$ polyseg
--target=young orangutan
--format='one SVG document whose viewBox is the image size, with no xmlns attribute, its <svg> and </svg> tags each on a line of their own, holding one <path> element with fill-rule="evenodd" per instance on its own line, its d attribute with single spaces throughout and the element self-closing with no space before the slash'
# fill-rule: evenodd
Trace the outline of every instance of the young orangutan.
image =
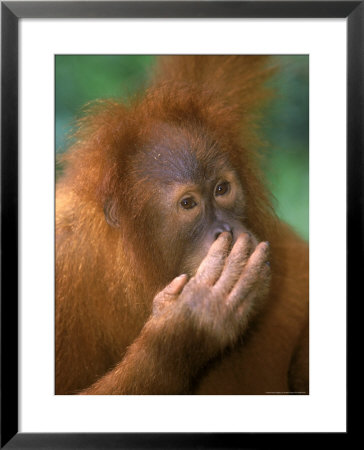
<svg viewBox="0 0 364 450">
<path fill-rule="evenodd" d="M 276 392 L 308 392 L 308 246 L 286 225 L 277 219 L 270 205 L 256 161 L 259 138 L 254 116 L 270 94 L 263 84 L 272 73 L 269 58 L 264 56 L 171 56 L 160 59 L 154 78 L 144 96 L 126 105 L 112 101 L 97 102 L 79 122 L 75 143 L 66 155 L 66 171 L 57 186 L 56 201 L 56 394 L 262 394 Z"/>
</svg>

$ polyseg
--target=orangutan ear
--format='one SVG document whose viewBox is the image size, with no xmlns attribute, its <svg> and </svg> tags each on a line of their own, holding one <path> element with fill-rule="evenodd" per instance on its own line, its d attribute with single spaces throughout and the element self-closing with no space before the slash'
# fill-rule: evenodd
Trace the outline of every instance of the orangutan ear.
<svg viewBox="0 0 364 450">
<path fill-rule="evenodd" d="M 109 199 L 105 201 L 104 208 L 104 212 L 105 218 L 108 224 L 113 227 L 118 228 L 120 227 L 120 223 L 118 211 L 116 202 L 112 199 Z"/>
</svg>

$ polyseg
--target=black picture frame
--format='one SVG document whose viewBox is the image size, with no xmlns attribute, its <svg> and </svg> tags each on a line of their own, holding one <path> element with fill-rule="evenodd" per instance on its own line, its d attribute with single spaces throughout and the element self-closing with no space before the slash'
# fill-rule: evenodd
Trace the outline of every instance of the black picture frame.
<svg viewBox="0 0 364 450">
<path fill-rule="evenodd" d="M 260 447 L 266 442 L 270 448 L 272 442 L 279 438 L 282 446 L 307 443 L 312 434 L 248 433 L 55 433 L 18 433 L 18 180 L 18 21 L 22 18 L 225 18 L 347 18 L 347 216 L 347 301 L 358 291 L 358 281 L 364 272 L 362 259 L 363 249 L 363 185 L 362 181 L 364 137 L 364 1 L 217 1 L 165 2 L 161 1 L 89 2 L 18 2 L 6 1 L 1 4 L 2 79 L 1 118 L 1 448 L 17 449 L 44 448 L 60 449 L 75 448 L 80 449 L 113 448 L 237 448 Z M 315 433 L 315 445 L 320 445 L 327 436 Z M 336 444 L 350 435 L 346 433 L 337 433 Z"/>
</svg>

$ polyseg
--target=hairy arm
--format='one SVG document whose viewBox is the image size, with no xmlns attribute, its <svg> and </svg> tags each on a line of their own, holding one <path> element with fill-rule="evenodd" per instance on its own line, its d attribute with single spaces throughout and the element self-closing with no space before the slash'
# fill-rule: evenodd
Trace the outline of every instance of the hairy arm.
<svg viewBox="0 0 364 450">
<path fill-rule="evenodd" d="M 249 249 L 249 234 L 243 233 L 238 239 L 230 253 L 231 235 L 223 232 L 211 247 L 208 254 L 200 266 L 195 276 L 189 280 L 185 274 L 176 278 L 154 298 L 153 313 L 143 328 L 140 335 L 128 349 L 124 358 L 118 365 L 81 394 L 98 395 L 107 394 L 179 394 L 188 391 L 192 379 L 205 364 L 228 346 L 233 344 L 244 330 L 251 312 L 267 291 L 269 283 L 268 243 L 260 243 L 250 255 Z"/>
</svg>

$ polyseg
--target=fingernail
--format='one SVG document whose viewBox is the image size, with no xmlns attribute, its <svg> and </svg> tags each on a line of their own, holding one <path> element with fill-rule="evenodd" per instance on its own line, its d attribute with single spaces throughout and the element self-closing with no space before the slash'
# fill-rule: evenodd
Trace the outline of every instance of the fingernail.
<svg viewBox="0 0 364 450">
<path fill-rule="evenodd" d="M 222 233 L 221 234 L 226 238 L 224 239 L 229 240 L 231 241 L 233 237 L 231 232 L 225 231 Z"/>
</svg>

